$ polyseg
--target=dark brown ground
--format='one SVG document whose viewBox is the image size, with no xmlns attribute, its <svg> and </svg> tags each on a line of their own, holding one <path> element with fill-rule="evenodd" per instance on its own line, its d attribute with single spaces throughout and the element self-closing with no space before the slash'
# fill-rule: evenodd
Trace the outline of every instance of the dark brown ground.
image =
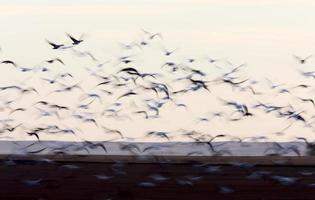
<svg viewBox="0 0 315 200">
<path fill-rule="evenodd" d="M 315 200 L 315 189 L 308 185 L 315 182 L 315 173 L 311 175 L 300 175 L 301 171 L 315 171 L 315 166 L 307 165 L 309 166 L 298 165 L 294 166 L 282 165 L 264 165 L 247 168 L 222 164 L 220 172 L 207 172 L 207 167 L 217 165 L 213 164 L 201 167 L 195 164 L 180 163 L 174 164 L 148 163 L 133 163 L 120 165 L 116 164 L 113 168 L 113 163 L 83 162 L 58 162 L 51 164 L 40 162 L 19 160 L 13 165 L 1 163 L 0 168 L 0 200 L 23 199 L 54 199 L 71 199 L 75 200 L 88 199 L 96 200 L 107 199 L 161 199 L 165 200 L 170 199 L 192 199 L 197 200 L 210 199 L 267 200 L 272 199 L 276 200 L 287 199 Z M 272 175 L 288 176 L 300 178 L 297 182 L 291 185 L 283 185 L 271 178 Z M 255 180 L 251 180 L 246 178 L 251 172 L 259 170 L 267 171 L 273 173 L 270 175 L 264 175 L 261 179 Z M 180 180 L 189 180 L 184 176 L 201 176 L 200 180 L 192 181 L 193 185 L 186 184 L 179 184 Z M 161 182 L 152 180 L 149 176 L 158 173 L 171 179 Z M 41 184 L 34 186 L 30 186 L 24 183 L 23 180 L 34 180 L 38 178 L 42 178 Z M 100 174 L 115 177 L 108 180 L 99 180 L 94 176 Z M 155 183 L 154 187 L 143 187 L 138 184 L 142 182 L 148 182 Z M 80 166 L 80 169 L 70 169 L 63 167 L 68 164 Z M 233 190 L 231 193 L 225 193 L 219 189 L 223 186 Z"/>
</svg>

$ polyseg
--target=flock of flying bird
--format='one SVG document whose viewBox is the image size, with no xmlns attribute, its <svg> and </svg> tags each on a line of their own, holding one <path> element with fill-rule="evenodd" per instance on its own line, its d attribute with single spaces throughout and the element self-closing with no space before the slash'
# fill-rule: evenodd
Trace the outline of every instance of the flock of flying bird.
<svg viewBox="0 0 315 200">
<path fill-rule="evenodd" d="M 262 113 L 289 122 L 287 127 L 275 133 L 283 134 L 296 123 L 307 129 L 314 130 L 315 116 L 302 106 L 315 106 L 313 98 L 298 96 L 300 91 L 310 92 L 312 85 L 303 83 L 291 86 L 266 80 L 267 90 L 258 90 L 260 82 L 247 77 L 243 78 L 242 69 L 247 68 L 245 64 L 235 66 L 225 59 L 203 58 L 208 68 L 219 68 L 221 63 L 225 63 L 228 67 L 218 76 L 213 79 L 209 79 L 207 70 L 199 69 L 194 65 L 199 59 L 190 57 L 178 62 L 171 58 L 180 50 L 176 49 L 171 50 L 163 48 L 161 54 L 166 61 L 159 66 L 159 72 L 149 72 L 137 67 L 137 56 L 128 52 L 134 51 L 143 52 L 150 48 L 151 43 L 164 41 L 161 34 L 144 31 L 141 40 L 121 45 L 123 55 L 112 60 L 103 62 L 89 51 L 82 51 L 78 49 L 85 41 L 84 37 L 77 38 L 67 33 L 68 43 L 53 42 L 46 40 L 52 50 L 62 54 L 70 52 L 77 56 L 95 63 L 94 67 L 86 68 L 87 79 L 79 80 L 67 65 L 63 58 L 57 57 L 45 60 L 40 66 L 30 67 L 23 67 L 13 60 L 5 59 L 1 60 L 0 66 L 11 68 L 18 73 L 26 74 L 28 78 L 20 84 L 0 84 L 0 116 L 0 136 L 3 140 L 18 132 L 32 138 L 35 142 L 21 148 L 30 154 L 44 153 L 55 154 L 64 154 L 75 151 L 99 149 L 107 153 L 108 149 L 106 142 L 126 139 L 126 133 L 119 129 L 105 126 L 103 122 L 109 119 L 118 121 L 127 119 L 142 118 L 143 122 L 157 120 L 163 117 L 161 113 L 170 105 L 175 109 L 180 109 L 189 116 L 190 108 L 182 99 L 200 92 L 207 98 L 210 96 L 221 104 L 226 111 L 214 111 L 190 121 L 209 124 L 216 119 L 225 119 L 224 123 L 235 123 L 255 117 Z M 269 137 L 265 135 L 242 138 L 226 134 L 211 135 L 201 131 L 181 129 L 175 132 L 160 130 L 152 130 L 145 133 L 145 137 L 171 142 L 175 134 L 192 141 L 197 145 L 203 144 L 208 146 L 211 155 L 234 155 L 231 151 L 217 149 L 231 141 L 241 143 L 248 141 L 264 141 Z M 69 145 L 54 148 L 46 147 L 35 150 L 27 150 L 36 144 L 40 143 L 45 135 L 51 135 L 58 137 L 62 135 L 73 135 L 81 140 L 81 144 Z M 250 104 L 216 96 L 214 88 L 219 86 L 230 87 L 233 93 L 246 93 L 256 98 L 256 103 Z M 283 155 L 290 153 L 302 155 L 298 147 L 294 145 L 284 146 L 280 143 L 272 142 L 266 150 L 266 155 Z M 94 142 L 80 136 L 85 134 L 80 128 L 82 124 L 87 124 L 111 137 L 111 140 Z M 251 179 L 259 179 L 264 176 L 268 176 L 284 185 L 294 184 L 298 178 L 274 175 L 261 171 L 255 171 L 246 178 Z M 121 143 L 120 151 L 129 151 L 137 154 L 163 148 L 164 143 L 154 144 L 143 149 L 135 143 Z M 288 99 L 293 98 L 300 103 L 298 107 L 290 103 L 284 105 L 260 100 L 259 96 L 267 96 L 271 94 L 284 95 Z M 157 184 L 168 180 L 168 177 L 152 173 L 151 180 L 139 183 L 140 187 L 153 187 Z M 193 185 L 203 177 L 185 177 L 176 179 L 177 183 L 181 185 Z M 221 167 L 204 164 L 195 167 L 201 168 L 209 173 L 218 173 Z M 305 142 L 310 154 L 315 154 L 315 145 L 300 135 L 296 140 Z M 298 69 L 299 75 L 304 79 L 315 79 L 315 71 L 306 71 Z M 311 55 L 304 58 L 293 56 L 301 68 L 313 57 Z M 122 163 L 113 164 L 112 169 L 117 176 L 124 173 Z M 41 185 L 42 179 L 31 179 L 22 181 L 29 186 Z M 70 118 L 76 121 L 74 126 L 66 126 L 61 123 L 65 118 Z M 221 193 L 234 193 L 233 188 L 223 186 L 219 188 Z M 245 168 L 250 168 L 253 166 L 245 163 L 231 163 L 235 166 Z M 59 95 L 66 104 L 61 104 L 54 101 L 54 94 Z M 104 180 L 111 179 L 115 176 L 95 175 L 97 179 Z M 20 107 L 18 102 L 32 99 L 28 106 Z M 31 79 L 38 79 L 42 85 L 29 85 Z M 39 118 L 50 118 L 49 123 L 38 123 Z M 64 165 L 63 168 L 78 169 L 76 165 Z M 109 73 L 104 71 L 112 64 L 114 72 Z M 86 82 L 93 82 L 92 90 L 87 89 Z M 64 66 L 67 71 L 59 72 L 60 66 Z M 217 143 L 217 139 L 227 140 L 229 142 Z M 8 160 L 6 165 L 14 165 L 14 161 Z M 30 121 L 29 116 L 39 116 L 34 120 Z M 314 172 L 303 172 L 306 177 Z M 43 87 L 48 96 L 42 94 Z M 22 118 L 16 116 L 26 113 Z M 194 148 L 190 156 L 195 154 Z M 105 100 L 112 102 L 105 104 Z M 45 162 L 52 162 L 46 158 Z M 315 187 L 313 183 L 310 187 Z"/>
<path fill-rule="evenodd" d="M 303 90 L 307 92 L 312 89 L 312 85 L 302 84 L 291 86 L 284 84 L 274 83 L 267 78 L 268 90 L 258 91 L 260 82 L 243 76 L 242 71 L 246 64 L 235 66 L 226 59 L 203 58 L 206 64 L 213 68 L 220 68 L 222 63 L 228 66 L 220 75 L 210 80 L 207 70 L 199 69 L 194 65 L 199 59 L 190 57 L 178 62 L 173 59 L 179 50 L 163 48 L 161 54 L 165 60 L 160 66 L 159 72 L 149 72 L 137 67 L 137 54 L 129 53 L 135 51 L 140 53 L 150 49 L 151 43 L 163 41 L 162 34 L 144 31 L 141 40 L 121 45 L 123 55 L 115 59 L 103 62 L 88 51 L 79 50 L 80 45 L 85 42 L 83 35 L 79 38 L 66 34 L 69 39 L 69 43 L 46 41 L 53 51 L 63 54 L 70 52 L 79 57 L 89 60 L 96 65 L 85 69 L 89 76 L 80 81 L 61 57 L 46 59 L 41 65 L 33 67 L 23 67 L 13 60 L 5 59 L 0 62 L 3 67 L 13 68 L 17 73 L 26 74 L 28 78 L 20 84 L 2 84 L 0 88 L 1 106 L 0 133 L 2 138 L 9 138 L 16 132 L 32 137 L 37 143 L 41 141 L 42 135 L 53 135 L 57 137 L 63 134 L 77 136 L 82 142 L 82 148 L 78 148 L 78 150 L 99 148 L 107 152 L 106 141 L 94 142 L 78 136 L 83 131 L 79 128 L 83 124 L 89 124 L 106 135 L 113 136 L 107 141 L 123 140 L 127 138 L 125 133 L 118 128 L 110 128 L 102 123 L 110 119 L 118 120 L 141 118 L 145 121 L 157 120 L 163 117 L 161 113 L 169 104 L 190 114 L 189 105 L 179 99 L 200 92 L 207 98 L 210 96 L 221 103 L 224 109 L 230 109 L 230 113 L 223 111 L 208 112 L 208 116 L 202 116 L 192 120 L 201 123 L 210 123 L 216 118 L 224 118 L 226 123 L 230 122 L 234 123 L 251 118 L 255 118 L 259 112 L 290 122 L 287 127 L 275 133 L 281 135 L 295 123 L 300 123 L 306 128 L 314 130 L 315 115 L 308 117 L 306 109 L 297 108 L 292 104 L 282 105 L 261 101 L 258 97 L 272 94 L 287 95 L 288 99 L 293 98 L 299 101 L 301 106 L 310 104 L 315 106 L 314 99 L 299 96 L 293 93 Z M 226 134 L 211 135 L 200 131 L 182 129 L 177 131 L 152 130 L 145 133 L 145 137 L 159 138 L 166 141 L 172 141 L 174 135 L 179 135 L 196 143 L 208 145 L 210 152 L 215 155 L 232 154 L 228 151 L 218 151 L 216 146 L 223 146 L 214 142 L 219 139 L 237 142 L 252 141 L 262 141 L 268 139 L 267 135 L 242 138 Z M 212 88 L 221 86 L 231 86 L 233 93 L 247 93 L 258 99 L 255 103 L 251 105 L 243 102 L 217 97 Z M 266 155 L 293 153 L 301 156 L 299 149 L 294 145 L 285 148 L 281 143 L 273 142 L 266 150 Z M 126 151 L 139 152 L 143 151 L 133 143 L 121 146 L 121 150 Z M 304 71 L 299 69 L 300 77 L 315 79 L 315 71 Z M 75 126 L 69 127 L 57 123 L 67 118 L 76 120 Z M 302 66 L 306 64 L 313 55 L 303 58 L 294 56 L 298 64 Z M 307 144 L 311 153 L 315 145 L 300 135 L 296 139 Z M 58 94 L 65 102 L 69 99 L 71 105 L 54 102 L 53 94 Z M 25 99 L 34 98 L 28 107 L 16 106 Z M 50 153 L 65 153 L 70 146 L 51 150 Z M 35 121 L 41 118 L 49 118 L 51 123 L 45 124 Z M 40 81 L 41 86 L 31 85 L 30 79 L 36 79 Z M 89 81 L 94 84 L 92 89 L 87 89 L 84 84 Z M 47 147 L 36 151 L 28 151 L 34 153 L 47 152 Z M 37 119 L 29 123 L 29 116 L 39 115 Z M 64 66 L 67 71 L 61 72 L 56 65 Z M 111 63 L 114 72 L 104 72 L 109 68 Z M 25 118 L 13 117 L 26 112 Z M 45 97 L 40 90 L 50 91 Z M 157 148 L 156 144 L 144 151 Z M 71 100 L 77 93 L 80 98 Z M 103 100 L 112 101 L 105 104 Z M 94 104 L 98 108 L 95 112 Z"/>
</svg>

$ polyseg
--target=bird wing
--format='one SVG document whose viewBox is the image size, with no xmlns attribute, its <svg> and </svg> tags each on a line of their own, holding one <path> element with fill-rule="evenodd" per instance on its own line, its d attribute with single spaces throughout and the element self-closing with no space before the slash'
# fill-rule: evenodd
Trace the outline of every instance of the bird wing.
<svg viewBox="0 0 315 200">
<path fill-rule="evenodd" d="M 69 34 L 67 33 L 65 34 L 74 42 L 78 42 L 78 40 Z"/>
</svg>

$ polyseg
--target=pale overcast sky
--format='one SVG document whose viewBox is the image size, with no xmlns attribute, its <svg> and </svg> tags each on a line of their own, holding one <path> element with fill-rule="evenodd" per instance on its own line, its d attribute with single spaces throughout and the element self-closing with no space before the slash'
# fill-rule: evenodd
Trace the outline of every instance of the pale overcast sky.
<svg viewBox="0 0 315 200">
<path fill-rule="evenodd" d="M 13 0 L 1 0 L 0 5 L 0 21 L 1 27 L 0 42 L 4 55 L 31 64 L 42 54 L 50 53 L 44 38 L 63 42 L 65 32 L 79 35 L 84 32 L 87 36 L 87 43 L 95 49 L 96 53 L 110 52 L 119 41 L 129 41 L 137 36 L 142 28 L 147 30 L 160 32 L 164 34 L 165 42 L 171 46 L 179 46 L 188 53 L 192 52 L 215 57 L 227 57 L 238 62 L 246 62 L 259 67 L 286 65 L 292 63 L 292 54 L 299 54 L 303 55 L 313 53 L 315 41 L 315 3 L 310 0 L 268 0 L 264 1 L 252 0 L 240 0 L 236 1 L 220 0 L 158 0 L 154 1 L 142 0 L 125 1 L 121 0 L 90 0 L 86 1 L 36 0 L 23 1 Z"/>
</svg>

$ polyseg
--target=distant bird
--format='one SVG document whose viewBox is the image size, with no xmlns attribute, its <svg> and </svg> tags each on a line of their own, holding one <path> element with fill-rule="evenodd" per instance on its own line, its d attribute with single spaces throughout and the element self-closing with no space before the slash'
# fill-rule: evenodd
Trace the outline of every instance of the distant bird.
<svg viewBox="0 0 315 200">
<path fill-rule="evenodd" d="M 140 45 L 143 46 L 147 46 L 149 43 L 143 39 L 143 40 L 140 41 Z"/>
<path fill-rule="evenodd" d="M 224 186 L 220 186 L 219 188 L 219 192 L 223 194 L 228 194 L 233 193 L 236 191 L 230 187 Z"/>
<path fill-rule="evenodd" d="M 305 123 L 306 122 L 305 118 L 300 114 L 304 112 L 302 111 L 298 113 L 297 112 L 293 112 L 293 113 L 288 115 L 288 119 L 293 119 L 297 121 L 301 121 Z"/>
<path fill-rule="evenodd" d="M 98 175 L 94 175 L 97 179 L 102 180 L 108 180 L 114 178 L 114 176 L 110 176 L 101 174 L 96 174 Z"/>
<path fill-rule="evenodd" d="M 51 64 L 57 62 L 61 63 L 61 64 L 65 65 L 65 63 L 59 58 L 53 58 L 55 59 L 46 60 L 46 62 Z"/>
<path fill-rule="evenodd" d="M 72 40 L 72 44 L 75 45 L 79 45 L 82 41 L 83 43 L 83 39 L 82 39 L 84 35 L 80 35 L 82 36 L 78 39 L 74 38 L 74 37 L 67 33 L 65 34 Z"/>
<path fill-rule="evenodd" d="M 56 104 L 51 104 L 47 106 L 49 106 L 49 107 L 54 109 L 61 110 L 70 110 L 70 108 L 69 107 Z"/>
<path fill-rule="evenodd" d="M 220 60 L 218 59 L 214 59 L 212 58 L 208 57 L 206 58 L 208 62 L 213 64 L 214 63 Z"/>
<path fill-rule="evenodd" d="M 151 151 L 157 151 L 168 148 L 171 146 L 167 144 L 153 144 L 148 146 L 144 148 L 143 148 L 142 152 Z"/>
<path fill-rule="evenodd" d="M 15 85 L 12 85 L 8 86 L 0 87 L 0 91 L 11 90 L 16 90 L 20 92 L 21 94 L 25 94 L 30 92 L 34 92 L 38 94 L 39 94 L 37 90 L 34 88 L 33 87 L 23 88 L 19 86 Z"/>
<path fill-rule="evenodd" d="M 171 50 L 163 49 L 165 57 L 166 56 L 170 56 L 171 55 L 176 51 L 177 51 L 177 49 Z"/>
<path fill-rule="evenodd" d="M 215 146 L 213 146 L 212 142 L 217 138 L 227 137 L 226 136 L 225 134 L 220 134 L 218 135 L 217 135 L 213 137 L 207 142 L 206 143 L 210 148 L 211 151 L 215 153 L 218 152 L 215 148 Z"/>
<path fill-rule="evenodd" d="M 158 184 L 150 182 L 149 182 L 142 182 L 138 183 L 138 186 L 148 188 L 154 187 Z"/>
<path fill-rule="evenodd" d="M 300 74 L 305 77 L 307 78 L 311 78 L 315 79 L 315 71 L 303 71 L 299 70 Z"/>
<path fill-rule="evenodd" d="M 145 111 L 137 111 L 133 113 L 138 114 L 143 114 L 145 118 L 146 119 L 150 118 L 149 117 L 148 113 Z"/>
<path fill-rule="evenodd" d="M 140 147 L 136 144 L 131 143 L 127 144 L 120 143 L 120 149 L 123 151 L 127 151 L 134 152 L 136 150 L 137 152 L 141 152 L 141 151 Z"/>
<path fill-rule="evenodd" d="M 151 174 L 149 177 L 155 181 L 162 182 L 166 181 L 170 179 L 170 177 L 165 176 L 158 174 Z"/>
<path fill-rule="evenodd" d="M 17 67 L 17 65 L 14 61 L 8 60 L 5 60 L 1 61 L 1 64 L 10 64 L 14 66 L 15 67 Z"/>
<path fill-rule="evenodd" d="M 238 112 L 242 114 L 244 116 L 253 116 L 253 114 L 249 112 L 248 106 L 244 104 L 238 102 L 232 101 L 227 101 L 223 99 L 220 100 L 222 101 L 226 104 L 224 105 L 233 106 L 236 110 L 236 112 Z"/>
<path fill-rule="evenodd" d="M 137 93 L 132 91 L 130 91 L 128 92 L 123 94 L 116 99 L 118 100 L 124 97 L 137 95 Z"/>
<path fill-rule="evenodd" d="M 37 154 L 42 152 L 46 150 L 47 148 L 48 150 L 48 147 L 45 147 L 41 148 L 37 150 L 35 150 L 27 151 L 28 154 Z"/>
<path fill-rule="evenodd" d="M 296 177 L 292 177 L 284 176 L 275 175 L 270 177 L 272 178 L 272 179 L 278 182 L 282 185 L 288 186 L 286 185 L 292 185 L 298 181 L 300 179 Z"/>
<path fill-rule="evenodd" d="M 103 85 L 106 85 L 112 82 L 113 81 L 107 80 L 105 81 L 103 81 L 97 84 L 96 87 Z"/>
<path fill-rule="evenodd" d="M 100 142 L 92 142 L 85 140 L 84 142 L 86 143 L 88 148 L 93 149 L 99 148 L 103 149 L 106 154 L 108 152 L 106 147 L 105 146 L 105 145 Z"/>
<path fill-rule="evenodd" d="M 38 131 L 31 131 L 33 132 L 28 132 L 26 133 L 30 136 L 35 136 L 39 142 L 40 140 L 39 136 L 37 132 Z"/>
<path fill-rule="evenodd" d="M 161 67 L 162 68 L 165 66 L 175 67 L 177 64 L 173 62 L 168 62 L 164 63 Z"/>
<path fill-rule="evenodd" d="M 191 186 L 195 185 L 194 184 L 192 181 L 184 179 L 178 178 L 175 179 L 175 180 L 177 184 L 182 185 Z"/>
<path fill-rule="evenodd" d="M 17 125 L 12 127 L 10 126 L 6 126 L 2 129 L 5 131 L 13 132 L 14 131 L 19 127 L 22 126 L 22 123 L 21 123 Z"/>
<path fill-rule="evenodd" d="M 82 88 L 80 87 L 80 83 L 76 83 L 78 84 L 74 84 L 70 86 L 64 85 L 64 88 L 60 89 L 57 89 L 52 92 L 56 92 L 59 93 L 62 92 L 69 92 L 74 90 L 75 89 L 79 89 L 79 90 L 84 92 Z"/>
<path fill-rule="evenodd" d="M 73 53 L 77 55 L 79 57 L 88 57 L 92 60 L 96 62 L 97 61 L 99 60 L 90 52 L 88 51 L 80 51 L 75 49 L 71 49 Z"/>
<path fill-rule="evenodd" d="M 229 84 L 234 87 L 235 87 L 247 81 L 249 80 L 247 79 L 237 82 L 233 82 L 231 79 L 227 78 L 224 78 L 221 80 L 225 83 Z"/>
<path fill-rule="evenodd" d="M 35 69 L 33 68 L 29 68 L 25 67 L 17 66 L 17 69 L 22 72 L 31 72 Z"/>
<path fill-rule="evenodd" d="M 305 98 L 297 97 L 299 99 L 304 102 L 310 102 L 315 108 L 315 103 L 313 99 L 309 98 Z"/>
<path fill-rule="evenodd" d="M 139 48 L 141 48 L 141 46 L 135 42 L 130 43 L 126 44 L 128 43 L 119 43 L 123 49 L 129 50 L 134 48 L 136 46 Z"/>
<path fill-rule="evenodd" d="M 71 164 L 66 164 L 59 167 L 62 168 L 72 170 L 77 170 L 81 168 L 80 166 Z"/>
<path fill-rule="evenodd" d="M 192 63 L 196 61 L 196 59 L 194 58 L 189 58 L 186 60 L 190 63 Z"/>
<path fill-rule="evenodd" d="M 94 93 L 87 93 L 86 95 L 85 93 L 82 99 L 82 101 L 86 100 L 87 99 L 92 98 L 92 100 L 97 99 L 98 99 L 98 100 L 102 105 L 102 99 L 101 95 Z"/>
<path fill-rule="evenodd" d="M 155 34 L 151 34 L 149 38 L 151 40 L 157 37 L 160 37 L 158 38 L 163 39 L 163 37 L 161 33 L 153 33 Z"/>
<path fill-rule="evenodd" d="M 230 75 L 235 73 L 239 71 L 240 69 L 241 68 L 247 65 L 245 63 L 240 65 L 236 67 L 235 67 L 228 72 L 224 73 L 223 76 L 223 77 L 227 77 L 230 76 Z"/>
<path fill-rule="evenodd" d="M 10 113 L 8 114 L 10 115 L 16 112 L 24 112 L 28 109 L 24 108 L 14 108 L 16 109 L 11 109 Z"/>
<path fill-rule="evenodd" d="M 30 187 L 39 186 L 42 181 L 41 177 L 40 179 L 31 179 L 23 180 L 23 182 L 25 185 Z"/>
<path fill-rule="evenodd" d="M 311 155 L 311 156 L 315 155 L 315 143 L 311 142 L 307 142 L 309 141 L 304 137 L 296 137 L 297 140 L 303 140 L 301 141 L 305 142 L 307 149 L 306 148 L 307 152 L 306 151 L 307 155 Z"/>
<path fill-rule="evenodd" d="M 305 88 L 306 89 L 311 87 L 311 85 L 303 84 L 299 84 L 291 88 Z"/>
<path fill-rule="evenodd" d="M 111 134 L 112 133 L 118 134 L 121 138 L 122 140 L 124 137 L 121 131 L 115 129 L 111 129 L 106 127 L 102 125 L 103 126 L 101 126 L 104 132 L 107 133 Z"/>
<path fill-rule="evenodd" d="M 148 35 L 149 39 L 152 40 L 156 37 L 159 37 L 160 39 L 164 39 L 163 38 L 161 33 L 152 33 L 143 29 L 142 30 L 143 32 Z"/>
<path fill-rule="evenodd" d="M 52 79 L 46 78 L 41 78 L 41 80 L 45 81 L 50 84 L 53 84 L 58 83 L 57 78 Z"/>
<path fill-rule="evenodd" d="M 134 60 L 126 59 L 122 59 L 124 60 L 120 60 L 120 62 L 118 64 L 122 63 L 127 64 L 134 62 Z"/>
<path fill-rule="evenodd" d="M 52 42 L 51 42 L 48 40 L 46 40 L 47 43 L 52 46 L 52 49 L 56 49 L 54 50 L 59 49 L 65 46 L 64 44 L 56 44 Z"/>
<path fill-rule="evenodd" d="M 311 58 L 313 55 L 310 55 L 304 58 L 298 57 L 300 56 L 293 55 L 295 59 L 297 59 L 298 60 L 300 64 L 305 64 L 307 60 Z"/>
<path fill-rule="evenodd" d="M 167 138 L 165 139 L 170 140 L 170 137 L 168 136 L 169 132 L 157 131 L 150 131 L 145 135 L 149 136 L 153 135 L 158 136 L 162 138 Z"/>
<path fill-rule="evenodd" d="M 203 88 L 210 92 L 210 91 L 207 85 L 206 86 L 206 81 L 200 80 L 195 80 L 191 78 L 187 79 L 190 80 L 192 83 L 194 87 L 191 88 L 194 90 L 198 90 L 199 88 Z"/>
</svg>

